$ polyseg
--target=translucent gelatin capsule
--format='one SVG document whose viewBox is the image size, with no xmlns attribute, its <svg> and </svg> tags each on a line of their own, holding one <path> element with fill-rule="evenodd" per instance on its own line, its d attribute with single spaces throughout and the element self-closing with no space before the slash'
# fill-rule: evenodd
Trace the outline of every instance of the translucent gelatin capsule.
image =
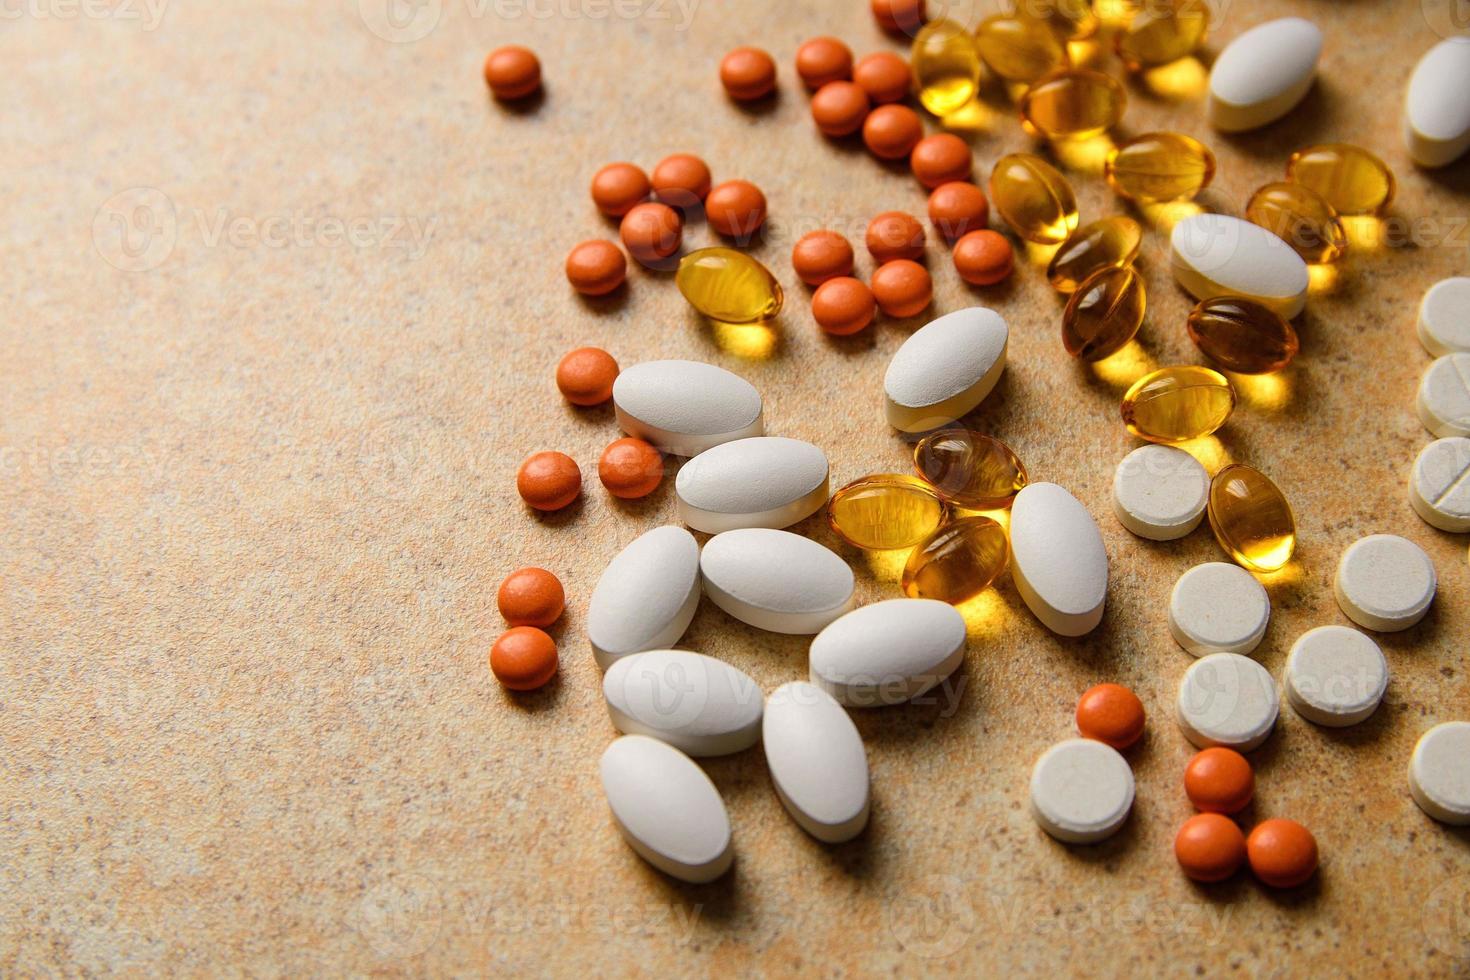
<svg viewBox="0 0 1470 980">
<path fill-rule="evenodd" d="M 1068 59 L 1066 48 L 1055 32 L 1036 20 L 996 15 L 983 20 L 975 30 L 974 45 L 979 56 L 993 73 L 1006 80 L 1029 83 L 1066 64 Z"/>
<path fill-rule="evenodd" d="M 1198 302 L 1187 318 L 1187 329 L 1191 338 L 1204 354 L 1228 370 L 1243 374 L 1260 374 L 1278 371 L 1286 367 L 1300 350 L 1298 336 L 1290 324 L 1276 312 L 1254 301 L 1234 296 L 1219 296 Z"/>
<path fill-rule="evenodd" d="M 1056 71 L 1033 83 L 1020 99 L 1019 110 L 1022 118 L 1034 131 L 1051 140 L 1087 139 L 1101 134 L 1112 128 L 1122 118 L 1127 102 L 1126 93 L 1121 83 L 1110 75 L 1087 69 L 1068 68 Z"/>
<path fill-rule="evenodd" d="M 779 283 L 763 264 L 743 252 L 726 247 L 712 247 L 692 251 L 680 260 L 676 275 L 677 286 L 688 302 L 702 314 L 716 321 L 738 324 L 758 323 L 774 317 L 783 306 L 783 292 Z"/>
<path fill-rule="evenodd" d="M 903 474 L 875 474 L 855 480 L 836 491 L 829 502 L 828 521 L 834 532 L 850 545 L 869 550 L 886 550 L 911 547 L 932 534 L 944 520 L 946 508 L 931 488 L 913 477 Z"/>
<path fill-rule="evenodd" d="M 1287 243 L 1309 264 L 1331 263 L 1337 260 L 1346 249 L 1347 238 L 1336 211 L 1321 195 L 1302 184 L 1287 182 L 1274 182 L 1259 188 L 1247 203 L 1246 216 L 1248 220 L 1272 232 Z"/>
<path fill-rule="evenodd" d="M 1278 570 L 1288 562 L 1293 554 L 1296 540 L 1295 522 L 1291 507 L 1279 488 L 1264 474 L 1249 465 L 1236 463 L 1226 466 L 1215 475 L 1210 485 L 1207 512 L 1211 527 L 1220 545 L 1237 563 L 1250 570 L 1268 572 Z"/>
<path fill-rule="evenodd" d="M 1015 496 L 1027 483 L 1027 473 L 1021 461 L 1011 449 L 1000 440 L 963 429 L 948 429 L 927 435 L 914 448 L 914 469 L 942 498 L 959 507 L 978 510 L 990 510 L 1009 507 Z"/>
<path fill-rule="evenodd" d="M 1079 227 L 1055 253 L 1048 267 L 1047 276 L 1053 287 L 1064 293 L 1073 293 L 1084 280 L 1104 268 L 1120 268 L 1132 265 L 1138 254 L 1142 241 L 1142 229 L 1136 221 L 1124 216 L 1111 216 Z"/>
<path fill-rule="evenodd" d="M 921 104 L 937 117 L 951 114 L 972 100 L 978 89 L 980 60 L 973 40 L 961 24 L 942 18 L 927 24 L 916 36 L 911 49 L 911 63 Z"/>
<path fill-rule="evenodd" d="M 1380 215 L 1386 211 L 1396 192 L 1396 181 L 1392 172 L 1383 161 L 1369 151 L 1349 144 L 1336 143 L 1313 146 L 1298 151 L 1289 158 L 1286 171 L 1287 179 L 1316 191 L 1341 215 Z"/>
<path fill-rule="evenodd" d="M 1135 382 L 1125 394 L 1122 405 L 1122 417 L 1130 433 L 1151 442 L 1170 444 L 1183 442 L 1213 433 L 1228 419 L 1236 403 L 1236 395 L 1228 380 L 1217 371 L 1198 366 L 1174 366 L 1154 371 Z"/>
<path fill-rule="evenodd" d="M 957 519 L 937 530 L 917 547 L 908 558 L 901 576 L 901 588 L 910 598 L 927 598 L 958 604 L 976 596 L 988 588 L 1009 564 L 1009 545 L 1005 529 L 993 519 L 978 516 Z"/>
<path fill-rule="evenodd" d="M 1089 0 L 1022 0 L 1015 5 L 1015 14 L 1018 18 L 1039 23 L 1049 28 L 1057 38 L 1063 42 L 1087 39 L 1097 32 L 1098 19 Z"/>
<path fill-rule="evenodd" d="M 1216 168 L 1215 156 L 1206 146 L 1189 136 L 1170 132 L 1155 132 L 1135 137 L 1110 152 L 1105 164 L 1104 177 L 1116 193 L 1141 205 L 1192 199 L 1212 181 Z"/>
<path fill-rule="evenodd" d="M 1142 277 L 1130 267 L 1107 267 L 1095 273 L 1081 284 L 1073 294 L 1063 312 L 1062 325 L 1063 345 L 1070 355 L 1088 361 L 1101 360 L 1120 350 L 1135 336 L 1141 325 L 1146 311 L 1146 291 Z"/>
<path fill-rule="evenodd" d="M 1023 238 L 1041 244 L 1055 244 L 1065 241 L 1078 226 L 1079 217 L 1074 191 L 1064 176 L 1043 159 L 1032 154 L 1020 153 L 1005 156 L 996 162 L 989 183 L 990 200 L 996 210 L 1012 229 Z"/>
<path fill-rule="evenodd" d="M 1149 0 L 1132 19 L 1127 28 L 1115 36 L 1115 50 L 1128 68 L 1134 70 L 1167 64 L 1191 54 L 1202 44 L 1209 27 L 1210 13 L 1207 0 Z"/>
</svg>

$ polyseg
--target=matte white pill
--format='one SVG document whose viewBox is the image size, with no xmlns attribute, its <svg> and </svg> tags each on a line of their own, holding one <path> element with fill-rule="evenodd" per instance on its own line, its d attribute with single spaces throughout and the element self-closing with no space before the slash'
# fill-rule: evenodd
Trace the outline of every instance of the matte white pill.
<svg viewBox="0 0 1470 980">
<path fill-rule="evenodd" d="M 1447 165 L 1470 149 L 1470 85 L 1470 37 L 1459 36 L 1444 40 L 1428 51 L 1417 64 L 1411 77 L 1405 104 L 1404 135 L 1409 155 L 1420 165 L 1433 168 Z"/>
<path fill-rule="evenodd" d="M 1418 335 L 1424 347 L 1436 357 L 1458 352 L 1470 352 L 1470 277 L 1453 277 L 1439 281 L 1426 292 L 1420 304 L 1417 325 Z"/>
<path fill-rule="evenodd" d="M 1190 568 L 1177 581 L 1171 593 L 1168 614 L 1170 631 L 1180 646 L 1197 658 L 1217 652 L 1248 654 L 1257 647 L 1265 635 L 1271 612 L 1270 601 L 1265 589 L 1248 571 L 1233 563 L 1211 562 Z"/>
<path fill-rule="evenodd" d="M 1203 466 L 1189 453 L 1175 447 L 1151 444 L 1136 448 L 1126 456 L 1116 469 L 1113 484 L 1114 513 L 1121 524 L 1132 533 L 1147 539 L 1160 541 L 1173 540 L 1186 536 L 1200 524 L 1207 507 L 1209 476 Z"/>
<path fill-rule="evenodd" d="M 1224 132 L 1239 132 L 1263 126 L 1284 116 L 1302 100 L 1312 85 L 1323 43 L 1322 33 L 1312 22 L 1297 17 L 1288 17 L 1261 24 L 1237 36 L 1218 55 L 1210 72 L 1207 117 L 1212 126 Z"/>
<path fill-rule="evenodd" d="M 810 680 L 842 704 L 853 707 L 870 707 L 902 703 L 929 691 L 952 673 L 963 660 L 966 643 L 966 624 L 963 617 L 953 606 L 936 600 L 900 598 L 881 601 L 855 609 L 828 625 L 811 643 L 809 658 Z"/>
<path fill-rule="evenodd" d="M 1083 844 L 1099 842 L 1114 834 L 1126 821 L 1134 801 L 1135 783 L 1129 763 L 1116 750 L 1099 741 L 1078 738 L 1061 742 L 1046 751 L 1034 765 L 1030 785 L 1030 796 L 1033 814 L 1038 823 L 1048 834 L 1064 842 Z"/>
<path fill-rule="evenodd" d="M 1057 634 L 1077 637 L 1091 631 L 1101 621 L 1107 596 L 1108 559 L 1098 527 L 1089 512 L 1068 491 L 1053 483 L 1033 483 L 1023 488 L 1013 501 L 1011 521 L 1012 578 L 1022 599 L 1042 623 Z"/>
<path fill-rule="evenodd" d="M 1423 374 L 1417 394 L 1416 407 L 1421 421 L 1428 430 L 1437 437 L 1470 436 L 1470 353 L 1454 353 L 1437 358 Z"/>
<path fill-rule="evenodd" d="M 704 884 L 727 872 L 733 860 L 731 829 L 726 807 L 711 780 L 690 758 L 665 742 L 640 735 L 622 735 L 603 752 L 599 767 L 603 788 L 617 826 L 633 850 L 659 870 L 685 881 Z"/>
<path fill-rule="evenodd" d="M 1271 232 L 1251 222 L 1221 214 L 1207 213 L 1190 216 L 1176 223 L 1171 233 L 1171 270 L 1180 285 L 1200 300 L 1222 295 L 1238 295 L 1256 300 L 1289 319 L 1298 315 L 1304 306 L 1308 284 L 1307 264 L 1289 245 Z"/>
<path fill-rule="evenodd" d="M 616 661 L 603 677 L 603 692 L 613 725 L 622 733 L 647 735 L 665 741 L 691 756 L 716 756 L 742 751 L 755 743 L 760 733 L 763 699 L 759 686 L 745 673 L 719 659 L 688 651 L 660 650 L 632 654 Z"/>
<path fill-rule="evenodd" d="M 1334 590 L 1339 605 L 1348 617 L 1365 628 L 1387 632 L 1407 629 L 1422 620 L 1434 600 L 1437 588 L 1437 577 L 1434 565 L 1422 548 L 1407 539 L 1395 535 L 1375 534 L 1359 539 L 1343 553 L 1336 571 Z"/>
<path fill-rule="evenodd" d="M 700 559 L 705 591 L 720 609 L 751 625 L 775 632 L 794 634 L 815 634 L 852 607 L 855 580 L 850 567 L 835 553 L 811 540 L 786 531 L 762 528 L 748 528 L 723 532 L 707 541 Z"/>
<path fill-rule="evenodd" d="M 719 444 L 762 434 L 762 400 L 754 387 L 738 376 L 714 365 L 686 360 L 660 360 L 636 364 L 619 374 L 612 389 L 617 423 L 627 434 L 646 440 L 668 454 L 691 457 Z"/>
<path fill-rule="evenodd" d="M 1005 367 L 1009 330 L 1003 318 L 991 309 L 973 306 L 941 316 L 912 334 L 895 353 L 884 376 L 887 422 L 903 432 L 922 432 L 952 422 L 976 408 L 995 386 Z"/>
<path fill-rule="evenodd" d="M 671 647 L 685 633 L 697 607 L 700 594 L 699 545 L 688 531 L 673 525 L 650 530 L 630 543 L 608 564 L 592 593 L 587 616 L 587 634 L 598 665 L 605 671 L 617 658 L 641 651 Z"/>
<path fill-rule="evenodd" d="M 1443 723 L 1432 728 L 1419 739 L 1412 756 L 1409 771 L 1411 794 L 1420 807 L 1431 817 L 1446 824 L 1461 826 L 1470 825 L 1470 722 L 1456 721 Z"/>
<path fill-rule="evenodd" d="M 728 442 L 705 451 L 686 462 L 674 481 L 680 518 L 691 527 L 711 534 L 746 527 L 784 528 L 811 515 L 827 501 L 829 485 L 829 466 L 824 452 L 806 441 L 779 437 L 754 437 Z"/>
<path fill-rule="evenodd" d="M 1388 665 L 1378 645 L 1366 635 L 1348 627 L 1332 625 L 1309 630 L 1293 645 L 1284 669 L 1284 687 L 1288 702 L 1299 715 L 1312 722 L 1329 727 L 1343 727 L 1359 723 L 1371 716 L 1383 699 L 1389 679 Z"/>
<path fill-rule="evenodd" d="M 1260 747 L 1271 733 L 1279 713 L 1279 702 L 1274 679 L 1260 664 L 1242 655 L 1231 653 L 1214 653 L 1201 658 L 1189 667 L 1180 684 L 1176 706 L 1178 722 L 1187 739 L 1199 748 L 1222 746 L 1245 752 Z"/>
<path fill-rule="evenodd" d="M 1449 532 L 1460 533 L 1470 531 L 1470 437 L 1447 437 L 1432 442 L 1421 451 L 1414 464 L 1409 481 L 1410 503 L 1418 515 L 1432 526 Z"/>
<path fill-rule="evenodd" d="M 763 746 L 774 787 L 786 810 L 804 830 L 822 842 L 838 843 L 852 839 L 865 828 L 869 814 L 869 771 L 865 747 L 851 718 L 831 696 L 810 683 L 795 681 L 781 686 L 769 697 L 762 725 Z"/>
</svg>

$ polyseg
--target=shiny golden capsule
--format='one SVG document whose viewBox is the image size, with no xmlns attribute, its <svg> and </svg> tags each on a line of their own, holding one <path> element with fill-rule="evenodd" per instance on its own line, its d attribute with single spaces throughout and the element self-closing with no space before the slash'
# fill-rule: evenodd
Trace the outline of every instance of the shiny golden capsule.
<svg viewBox="0 0 1470 980">
<path fill-rule="evenodd" d="M 1126 142 L 1109 153 L 1104 170 L 1104 177 L 1116 193 L 1141 205 L 1192 199 L 1212 181 L 1216 168 L 1215 156 L 1206 146 L 1189 136 L 1170 132 L 1157 132 L 1142 135 Z"/>
<path fill-rule="evenodd" d="M 763 264 L 743 252 L 726 247 L 712 247 L 692 251 L 680 260 L 675 278 L 677 286 L 688 302 L 703 315 L 720 322 L 739 324 L 758 323 L 774 317 L 783 306 L 783 292 L 779 283 Z"/>
<path fill-rule="evenodd" d="M 955 520 L 939 529 L 914 549 L 903 569 L 900 585 L 905 594 L 912 598 L 928 598 L 958 604 L 976 596 L 988 588 L 1005 569 L 1009 561 L 1009 546 L 1005 529 L 988 517 L 968 517 Z"/>
<path fill-rule="evenodd" d="M 1380 215 L 1386 211 L 1396 192 L 1396 181 L 1392 172 L 1383 161 L 1369 151 L 1349 144 L 1335 143 L 1309 147 L 1292 154 L 1286 169 L 1287 179 L 1316 191 L 1341 215 Z"/>
<path fill-rule="evenodd" d="M 1293 360 L 1299 349 L 1298 336 L 1290 324 L 1276 312 L 1251 300 L 1228 295 L 1206 299 L 1197 304 L 1187 318 L 1187 331 L 1202 352 L 1228 370 L 1243 374 L 1262 374 L 1282 370 Z"/>
<path fill-rule="evenodd" d="M 1064 293 L 1073 293 L 1084 280 L 1103 268 L 1120 268 L 1132 265 L 1138 254 L 1142 241 L 1142 229 L 1136 221 L 1124 216 L 1111 216 L 1079 227 L 1055 253 L 1048 267 L 1047 276 L 1053 287 Z"/>
<path fill-rule="evenodd" d="M 903 474 L 877 474 L 861 478 L 844 486 L 834 493 L 829 502 L 828 521 L 834 532 L 850 545 L 869 550 L 886 550 L 911 547 L 932 534 L 944 520 L 946 508 L 931 488 L 913 477 Z"/>
<path fill-rule="evenodd" d="M 1079 216 L 1074 192 L 1064 176 L 1043 159 L 1032 154 L 1019 153 L 1005 156 L 996 162 L 989 183 L 990 202 L 1012 229 L 1023 238 L 1041 244 L 1054 244 L 1065 241 L 1078 226 Z"/>
<path fill-rule="evenodd" d="M 1002 16 L 992 16 L 982 21 L 975 31 L 974 45 L 979 56 L 993 73 L 1005 80 L 1030 83 L 1068 62 L 1066 47 L 1053 31 L 1035 20 Z"/>
<path fill-rule="evenodd" d="M 1209 489 L 1207 511 L 1210 525 L 1220 545 L 1239 564 L 1250 570 L 1268 572 L 1278 570 L 1290 560 L 1295 548 L 1296 530 L 1292 509 L 1279 488 L 1265 475 L 1252 467 L 1239 463 L 1226 466 L 1215 475 Z"/>
<path fill-rule="evenodd" d="M 1335 210 L 1321 195 L 1302 184 L 1276 181 L 1259 188 L 1247 204 L 1246 217 L 1252 222 L 1274 233 L 1289 245 L 1309 264 L 1333 263 L 1344 253 L 1347 243 L 1346 234 Z"/>
<path fill-rule="evenodd" d="M 1051 140 L 1088 139 L 1108 131 L 1122 118 L 1127 102 L 1126 93 L 1120 82 L 1111 76 L 1097 71 L 1073 68 L 1057 70 L 1032 84 L 1022 96 L 1018 107 L 1023 121 L 1035 132 Z"/>
<path fill-rule="evenodd" d="M 1235 405 L 1236 395 L 1228 380 L 1217 371 L 1197 366 L 1175 366 L 1154 371 L 1135 382 L 1125 394 L 1122 406 L 1122 417 L 1130 433 L 1151 442 L 1173 444 L 1205 436 L 1219 429 L 1228 419 Z"/>
<path fill-rule="evenodd" d="M 933 487 L 940 497 L 959 507 L 977 510 L 989 510 L 1008 507 L 1027 482 L 1026 468 L 1009 446 L 997 439 L 962 429 L 945 429 L 931 434 L 919 441 L 914 450 L 914 467 L 919 477 Z"/>
<path fill-rule="evenodd" d="M 1097 32 L 1098 18 L 1089 0 L 1023 0 L 1016 4 L 1016 16 L 1021 19 L 1035 22 L 1045 25 L 1062 41 L 1084 40 Z"/>
<path fill-rule="evenodd" d="M 1203 42 L 1209 28 L 1210 12 L 1207 0 L 1149 0 L 1132 19 L 1127 28 L 1115 37 L 1115 51 L 1131 71 L 1170 63 L 1193 53 Z"/>
<path fill-rule="evenodd" d="M 977 92 L 980 70 L 980 60 L 972 38 L 962 25 L 950 20 L 942 19 L 928 23 L 915 37 L 911 50 L 911 63 L 921 105 L 936 116 L 947 116 L 970 102 Z"/>
<path fill-rule="evenodd" d="M 1134 337 L 1141 326 L 1146 310 L 1146 291 L 1142 277 L 1130 267 L 1109 267 L 1095 273 L 1077 288 L 1063 311 L 1062 326 L 1063 345 L 1070 355 L 1088 361 L 1101 360 L 1120 350 Z"/>
</svg>

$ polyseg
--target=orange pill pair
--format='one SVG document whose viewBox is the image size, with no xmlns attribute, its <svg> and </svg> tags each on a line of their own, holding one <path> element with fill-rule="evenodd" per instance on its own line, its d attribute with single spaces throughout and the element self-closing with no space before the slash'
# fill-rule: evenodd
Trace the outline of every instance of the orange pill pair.
<svg viewBox="0 0 1470 980">
<path fill-rule="evenodd" d="M 655 193 L 661 203 L 686 210 L 696 206 L 705 199 L 711 188 L 711 173 L 707 164 L 699 157 L 689 153 L 677 153 L 664 158 L 655 167 L 651 176 L 632 163 L 616 162 L 604 166 L 594 175 L 591 186 L 591 196 L 599 210 L 612 217 L 621 217 Z"/>
<path fill-rule="evenodd" d="M 1247 861 L 1253 873 L 1263 884 L 1277 888 L 1292 888 L 1302 885 L 1315 874 L 1320 859 L 1316 839 L 1308 829 L 1296 821 L 1280 818 L 1268 819 L 1257 825 L 1247 838 L 1233 820 L 1219 813 L 1201 813 L 1187 820 L 1175 838 L 1175 853 L 1182 870 L 1194 881 L 1217 882 L 1229 878 Z"/>
</svg>

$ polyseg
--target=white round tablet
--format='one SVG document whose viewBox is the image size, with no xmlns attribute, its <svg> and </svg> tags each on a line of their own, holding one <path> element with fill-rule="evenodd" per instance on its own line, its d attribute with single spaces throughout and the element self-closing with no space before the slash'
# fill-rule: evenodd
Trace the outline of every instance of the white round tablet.
<svg viewBox="0 0 1470 980">
<path fill-rule="evenodd" d="M 1436 440 L 1425 447 L 1415 461 L 1409 480 L 1409 494 L 1411 506 L 1422 519 L 1436 528 L 1455 533 L 1470 532 L 1470 437 L 1448 437 Z"/>
<path fill-rule="evenodd" d="M 1030 792 L 1033 815 L 1043 830 L 1059 840 L 1070 843 L 1096 843 L 1114 834 L 1126 821 L 1133 803 L 1135 791 L 1134 778 L 1129 764 L 1116 750 L 1101 742 L 1081 738 L 1064 741 L 1047 750 L 1036 763 L 1031 776 Z"/>
<path fill-rule="evenodd" d="M 1312 629 L 1299 638 L 1292 648 L 1284 670 L 1284 686 L 1288 702 L 1299 715 L 1314 723 L 1329 727 L 1344 727 L 1364 721 L 1377 709 L 1386 691 L 1389 678 L 1388 665 L 1379 647 L 1369 636 L 1348 627 L 1332 625 Z"/>
<path fill-rule="evenodd" d="M 1419 417 L 1426 428 L 1437 437 L 1470 436 L 1470 353 L 1457 352 L 1437 358 L 1424 373 L 1417 393 L 1416 406 Z"/>
<path fill-rule="evenodd" d="M 1221 746 L 1244 752 L 1253 750 L 1263 744 L 1273 729 L 1279 713 L 1279 702 L 1274 679 L 1260 664 L 1242 655 L 1231 653 L 1214 653 L 1199 659 L 1186 672 L 1180 684 L 1176 706 L 1178 722 L 1187 739 L 1198 748 Z"/>
<path fill-rule="evenodd" d="M 1438 724 L 1420 737 L 1412 756 L 1409 771 L 1411 794 L 1422 810 L 1438 821 L 1457 826 L 1470 825 L 1470 722 L 1457 721 Z"/>
<path fill-rule="evenodd" d="M 1116 469 L 1113 484 L 1114 513 L 1121 524 L 1132 533 L 1146 539 L 1162 541 L 1180 538 L 1189 534 L 1200 524 L 1207 508 L 1209 477 L 1203 466 L 1189 453 L 1175 447 L 1151 444 L 1140 447 L 1126 455 Z"/>
<path fill-rule="evenodd" d="M 1344 552 L 1337 568 L 1334 589 L 1339 606 L 1348 617 L 1365 628 L 1385 632 L 1407 629 L 1423 619 L 1435 597 L 1437 586 L 1436 570 L 1428 556 L 1417 544 L 1396 535 L 1375 534 L 1359 539 Z"/>
<path fill-rule="evenodd" d="M 1456 352 L 1470 352 L 1470 277 L 1453 277 L 1438 282 L 1426 292 L 1421 302 L 1418 317 L 1418 334 L 1422 344 L 1431 354 L 1437 357 Z"/>
<path fill-rule="evenodd" d="M 1187 571 L 1178 579 L 1171 593 L 1168 615 L 1170 631 L 1178 643 L 1188 652 L 1197 657 L 1217 652 L 1248 654 L 1258 646 L 1265 634 L 1271 611 L 1269 598 L 1263 586 L 1246 570 L 1232 563 L 1213 562 L 1199 565 Z"/>
</svg>

